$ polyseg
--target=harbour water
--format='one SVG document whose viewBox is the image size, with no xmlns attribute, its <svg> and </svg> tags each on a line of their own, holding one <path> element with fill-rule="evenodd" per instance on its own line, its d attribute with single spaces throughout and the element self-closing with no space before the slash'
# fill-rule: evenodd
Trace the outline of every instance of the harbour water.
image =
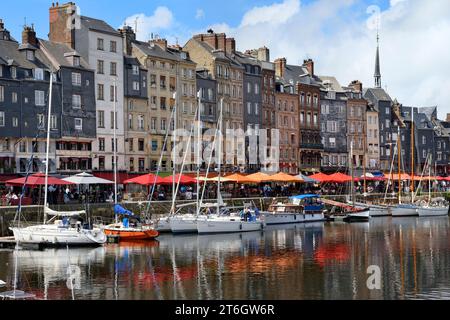
<svg viewBox="0 0 450 320">
<path fill-rule="evenodd" d="M 155 242 L 109 244 L 99 248 L 61 249 L 50 249 L 42 251 L 17 251 L 18 289 L 35 293 L 39 299 L 115 299 L 136 300 L 179 299 L 372 299 L 450 299 L 450 222 L 448 217 L 418 218 L 373 218 L 370 222 L 349 224 L 338 222 L 331 222 L 269 227 L 261 232 L 219 235 L 162 235 Z M 10 289 L 14 278 L 15 259 L 13 250 L 1 250 L 0 255 L 0 278 L 10 285 L 0 290 Z M 381 272 L 380 289 L 368 289 L 369 266 L 378 266 Z M 67 280 L 70 269 L 72 282 Z"/>
</svg>

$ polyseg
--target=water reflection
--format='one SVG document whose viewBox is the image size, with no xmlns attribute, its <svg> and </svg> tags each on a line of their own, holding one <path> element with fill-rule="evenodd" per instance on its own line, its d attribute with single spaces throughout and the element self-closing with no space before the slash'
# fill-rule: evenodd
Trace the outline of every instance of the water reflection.
<svg viewBox="0 0 450 320">
<path fill-rule="evenodd" d="M 237 234 L 211 235 L 163 235 L 156 241 L 148 243 L 123 243 L 95 249 L 84 249 L 33 251 L 19 251 L 19 287 L 36 294 L 43 299 L 291 299 L 425 299 L 450 298 L 449 218 L 375 218 L 366 223 L 317 223 L 280 226 L 269 226 L 265 231 Z M 0 278 L 11 284 L 14 268 L 12 251 L 1 251 L 0 256 Z M 380 266 L 381 273 L 381 290 L 368 290 L 366 283 L 368 277 L 367 268 L 372 265 Z M 78 267 L 70 269 L 72 282 L 67 282 L 69 265 Z"/>
</svg>

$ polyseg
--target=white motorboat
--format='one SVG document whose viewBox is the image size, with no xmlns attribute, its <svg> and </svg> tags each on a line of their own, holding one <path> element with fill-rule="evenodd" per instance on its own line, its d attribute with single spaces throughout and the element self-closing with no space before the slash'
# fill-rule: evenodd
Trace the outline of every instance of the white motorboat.
<svg viewBox="0 0 450 320">
<path fill-rule="evenodd" d="M 418 214 L 420 217 L 437 216 L 447 216 L 449 213 L 449 207 L 439 207 L 428 206 L 424 207 L 420 207 L 418 210 Z"/>
<path fill-rule="evenodd" d="M 360 208 L 370 208 L 370 217 L 378 217 L 391 216 L 392 214 L 390 208 L 387 206 L 371 204 L 363 203 L 355 203 L 356 206 Z"/>
<path fill-rule="evenodd" d="M 105 243 L 107 239 L 106 236 L 102 230 L 98 228 L 85 228 L 79 218 L 79 216 L 86 213 L 84 211 L 70 212 L 57 212 L 45 207 L 44 209 L 47 214 L 55 216 L 45 224 L 23 227 L 11 227 L 16 241 L 22 244 L 31 244 L 49 246 L 79 246 L 92 246 L 101 245 Z M 57 220 L 58 217 L 63 219 L 61 220 Z"/>
<path fill-rule="evenodd" d="M 315 195 L 298 195 L 300 196 L 291 197 L 288 203 L 272 203 L 267 211 L 261 213 L 264 217 L 264 222 L 266 225 L 285 224 L 290 224 L 311 222 L 320 221 L 325 221 L 326 219 L 323 212 L 324 210 L 324 205 L 319 200 L 321 196 Z"/>
<path fill-rule="evenodd" d="M 357 211 L 353 212 L 347 212 L 344 217 L 343 220 L 347 222 L 353 222 L 364 221 L 368 221 L 370 217 L 370 213 L 371 209 L 369 208 L 364 208 L 366 209 L 361 209 Z"/>
<path fill-rule="evenodd" d="M 400 204 L 395 206 L 391 207 L 392 217 L 397 217 L 414 216 L 418 216 L 418 208 L 416 205 L 412 204 Z"/>
</svg>

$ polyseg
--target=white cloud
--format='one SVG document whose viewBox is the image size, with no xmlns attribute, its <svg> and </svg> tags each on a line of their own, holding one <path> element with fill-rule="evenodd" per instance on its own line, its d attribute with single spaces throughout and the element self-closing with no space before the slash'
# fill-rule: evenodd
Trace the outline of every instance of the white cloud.
<svg viewBox="0 0 450 320">
<path fill-rule="evenodd" d="M 264 23 L 277 24 L 286 22 L 290 18 L 297 14 L 299 10 L 300 6 L 300 0 L 285 0 L 284 2 L 280 3 L 273 4 L 269 6 L 256 7 L 248 11 L 244 16 L 241 23 L 241 27 L 255 25 L 260 23 Z"/>
<path fill-rule="evenodd" d="M 204 10 L 202 9 L 197 9 L 196 12 L 195 19 L 199 20 L 200 19 L 204 18 L 205 16 Z"/>
<path fill-rule="evenodd" d="M 156 34 L 162 30 L 166 30 L 172 27 L 174 23 L 174 18 L 172 13 L 167 7 L 161 6 L 154 11 L 153 16 L 147 16 L 142 13 L 133 15 L 125 19 L 125 24 L 130 26 L 135 27 L 137 20 L 137 38 L 140 40 L 148 40 L 149 36 L 150 36 L 149 32 Z"/>
<path fill-rule="evenodd" d="M 234 28 L 224 23 L 215 25 L 212 29 L 217 32 L 224 32 L 236 38 L 238 50 L 255 48 L 265 45 L 271 49 L 271 59 L 285 56 L 290 64 L 300 64 L 307 56 L 314 59 L 316 63 L 315 71 L 319 74 L 336 76 L 343 86 L 356 79 L 361 80 L 366 87 L 373 86 L 374 81 L 373 77 L 376 43 L 376 28 L 377 14 L 380 19 L 380 35 L 382 83 L 392 97 L 397 99 L 405 105 L 426 106 L 437 105 L 441 119 L 445 113 L 450 112 L 450 81 L 447 74 L 450 69 L 450 47 L 444 40 L 450 38 L 450 21 L 447 16 L 450 11 L 450 1 L 392 0 L 390 7 L 383 11 L 371 10 L 356 13 L 355 9 L 362 10 L 354 0 L 337 1 L 327 0 L 318 0 L 309 4 L 300 6 L 300 1 L 286 0 L 282 3 L 275 3 L 271 6 L 253 8 L 243 15 L 240 25 Z M 274 12 L 283 12 L 281 17 L 275 17 Z M 367 19 L 359 18 L 365 14 Z M 289 6 L 289 10 L 281 9 Z"/>
</svg>

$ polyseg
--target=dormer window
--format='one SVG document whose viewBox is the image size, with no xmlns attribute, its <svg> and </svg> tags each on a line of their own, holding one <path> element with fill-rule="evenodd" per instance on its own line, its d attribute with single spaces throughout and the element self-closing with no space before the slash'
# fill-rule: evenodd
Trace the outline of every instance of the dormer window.
<svg viewBox="0 0 450 320">
<path fill-rule="evenodd" d="M 0 65 L 0 77 L 3 77 L 3 67 L 4 66 Z"/>
<path fill-rule="evenodd" d="M 79 67 L 80 65 L 80 57 L 74 56 L 73 59 L 73 66 L 75 67 Z"/>
<path fill-rule="evenodd" d="M 17 77 L 17 68 L 15 67 L 11 67 L 11 77 L 14 79 L 18 78 Z"/>
<path fill-rule="evenodd" d="M 34 61 L 35 57 L 35 54 L 33 50 L 27 50 L 26 52 L 26 56 L 27 60 L 32 61 Z"/>
<path fill-rule="evenodd" d="M 139 66 L 135 65 L 132 66 L 132 71 L 133 75 L 139 75 Z"/>
</svg>

